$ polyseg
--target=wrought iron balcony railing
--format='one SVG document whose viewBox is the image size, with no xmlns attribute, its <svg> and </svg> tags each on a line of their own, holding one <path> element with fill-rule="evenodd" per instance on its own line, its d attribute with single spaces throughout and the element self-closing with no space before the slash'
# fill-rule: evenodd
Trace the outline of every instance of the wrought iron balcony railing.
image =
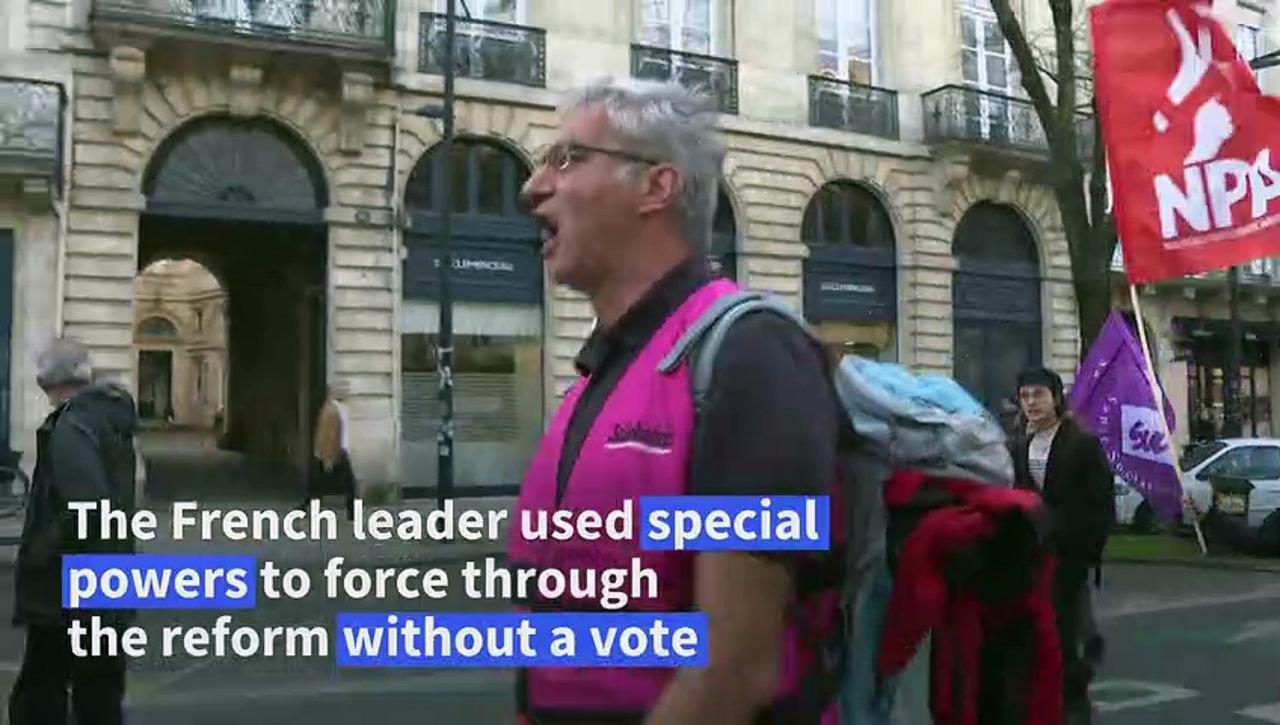
<svg viewBox="0 0 1280 725">
<path fill-rule="evenodd" d="M 686 87 L 706 93 L 715 98 L 718 110 L 723 113 L 734 114 L 738 113 L 738 65 L 736 60 L 679 51 L 653 46 L 633 45 L 631 54 L 632 76 L 641 79 L 678 82 Z"/>
<path fill-rule="evenodd" d="M 389 58 L 394 47 L 395 0 L 94 0 L 93 19 L 94 24 L 183 33 L 201 39 L 222 37 L 306 44 L 330 51 L 343 51 Z"/>
<path fill-rule="evenodd" d="M 1273 258 L 1266 258 L 1253 261 L 1241 267 L 1240 280 L 1246 284 L 1263 285 L 1280 285 L 1280 260 Z"/>
<path fill-rule="evenodd" d="M 498 81 L 537 87 L 546 87 L 546 33 L 543 29 L 499 22 L 464 19 L 457 19 L 455 27 L 454 61 L 457 76 L 476 79 Z M 421 13 L 419 68 L 422 73 L 443 74 L 446 30 L 446 16 L 435 13 Z"/>
<path fill-rule="evenodd" d="M 899 138 L 898 96 L 894 91 L 827 77 L 811 75 L 809 79 L 809 100 L 810 124 L 814 126 L 850 131 L 894 139 Z"/>
<path fill-rule="evenodd" d="M 958 86 L 945 86 L 923 95 L 926 141 L 931 143 L 958 141 L 992 145 L 1041 156 L 1049 155 L 1049 144 L 1039 117 L 1029 101 L 973 88 Z M 1088 171 L 1091 167 L 1094 145 L 1097 141 L 1092 116 L 1078 113 L 1075 124 L 1078 158 Z"/>
<path fill-rule="evenodd" d="M 60 166 L 64 97 L 60 85 L 21 79 L 0 78 L 0 167 L 26 174 L 39 174 L 57 178 Z"/>
<path fill-rule="evenodd" d="M 929 142 L 963 141 L 987 144 L 1038 154 L 1047 154 L 1049 146 L 1038 116 L 1029 102 L 1011 97 L 977 89 L 958 86 L 945 86 L 923 95 L 925 138 Z"/>
</svg>

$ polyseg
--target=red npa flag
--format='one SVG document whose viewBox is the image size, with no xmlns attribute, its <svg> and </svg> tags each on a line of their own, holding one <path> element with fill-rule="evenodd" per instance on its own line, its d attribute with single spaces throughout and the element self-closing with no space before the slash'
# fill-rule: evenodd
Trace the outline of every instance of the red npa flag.
<svg viewBox="0 0 1280 725">
<path fill-rule="evenodd" d="M 1203 0 L 1107 0 L 1091 9 L 1096 91 L 1110 167 L 1114 211 L 1130 283 L 1139 284 L 1224 268 L 1280 253 L 1280 157 L 1280 100 L 1262 94 L 1250 69 L 1219 22 L 1210 15 L 1211 4 Z"/>
</svg>

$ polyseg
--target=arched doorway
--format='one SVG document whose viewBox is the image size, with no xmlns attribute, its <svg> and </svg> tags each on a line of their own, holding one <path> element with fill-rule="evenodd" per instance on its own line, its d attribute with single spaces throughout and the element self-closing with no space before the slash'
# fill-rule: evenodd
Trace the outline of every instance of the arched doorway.
<svg viewBox="0 0 1280 725">
<path fill-rule="evenodd" d="M 216 456 L 217 466 L 203 472 L 184 466 L 173 469 L 174 482 L 149 480 L 149 491 L 164 496 L 198 495 L 203 498 L 298 500 L 311 454 L 311 432 L 326 386 L 326 299 L 327 231 L 322 218 L 329 199 L 319 163 L 298 138 L 278 124 L 262 118 L 207 117 L 184 125 L 159 146 L 143 178 L 147 205 L 141 221 L 138 262 L 141 271 L 162 260 L 197 260 L 218 282 L 225 299 L 227 360 L 222 414 L 217 416 L 221 434 L 216 446 L 238 453 L 238 470 L 231 476 L 225 468 L 226 456 Z"/>
<path fill-rule="evenodd" d="M 731 201 L 722 182 L 718 192 L 716 209 L 713 221 L 709 260 L 714 273 L 735 281 L 738 275 L 737 264 L 737 230 L 735 214 Z"/>
<path fill-rule="evenodd" d="M 804 264 L 804 302 L 806 315 L 833 356 L 852 354 L 883 360 L 897 360 L 896 330 L 897 294 L 894 230 L 888 212 L 877 196 L 861 185 L 845 181 L 837 181 L 823 185 L 808 203 L 803 217 L 802 238 L 809 247 L 809 255 Z"/>
<path fill-rule="evenodd" d="M 1005 205 L 980 202 L 967 211 L 956 230 L 952 249 L 958 263 L 953 280 L 954 336 L 954 378 L 995 414 L 1007 418 L 1011 413 L 1003 403 L 1014 399 L 1017 374 L 1024 368 L 1043 363 L 1039 253 L 1033 234 L 1017 211 Z"/>
<path fill-rule="evenodd" d="M 543 429 L 543 276 L 538 228 L 518 202 L 518 192 L 531 173 L 526 163 L 505 145 L 488 139 L 466 138 L 455 141 L 448 160 L 438 146 L 428 151 L 410 173 L 405 194 L 407 216 L 401 363 L 402 397 L 402 467 L 408 495 L 428 495 L 437 486 L 437 435 L 441 420 L 437 370 L 439 302 L 438 264 L 441 236 L 442 185 L 452 184 L 452 276 L 454 351 L 454 389 L 455 493 L 466 495 L 502 495 L 515 491 Z"/>
<path fill-rule="evenodd" d="M 165 317 L 152 316 L 144 319 L 136 326 L 135 343 L 138 348 L 138 372 L 137 399 L 138 413 L 144 424 L 158 422 L 167 423 L 174 419 L 173 390 L 173 369 L 174 355 L 181 342 L 177 326 Z M 144 276 L 152 269 L 144 270 Z"/>
<path fill-rule="evenodd" d="M 226 294 L 219 279 L 197 261 L 165 259 L 150 265 L 139 274 L 135 283 L 135 324 L 134 345 L 137 361 L 138 409 L 145 426 L 183 432 L 190 438 L 198 438 L 208 449 L 222 432 L 221 421 L 224 408 L 224 372 L 226 368 Z"/>
</svg>

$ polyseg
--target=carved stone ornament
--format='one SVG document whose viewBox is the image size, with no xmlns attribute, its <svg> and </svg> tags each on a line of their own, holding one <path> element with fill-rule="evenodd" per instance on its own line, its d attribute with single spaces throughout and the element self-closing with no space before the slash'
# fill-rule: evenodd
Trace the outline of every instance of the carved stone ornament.
<svg viewBox="0 0 1280 725">
<path fill-rule="evenodd" d="M 113 127 L 117 134 L 129 135 L 140 133 L 142 112 L 141 88 L 146 75 L 146 59 L 144 50 L 128 46 L 117 46 L 112 48 L 109 59 L 114 88 L 113 109 Z"/>
<path fill-rule="evenodd" d="M 341 150 L 347 153 L 358 154 L 363 150 L 368 120 L 368 113 L 374 99 L 373 78 L 370 74 L 354 72 L 344 72 L 342 79 L 342 102 L 343 106 L 341 136 Z"/>
<path fill-rule="evenodd" d="M 233 116 L 244 117 L 252 117 L 260 111 L 261 87 L 263 75 L 263 68 L 257 65 L 238 63 L 232 65 L 229 72 L 230 88 L 230 111 Z"/>
</svg>

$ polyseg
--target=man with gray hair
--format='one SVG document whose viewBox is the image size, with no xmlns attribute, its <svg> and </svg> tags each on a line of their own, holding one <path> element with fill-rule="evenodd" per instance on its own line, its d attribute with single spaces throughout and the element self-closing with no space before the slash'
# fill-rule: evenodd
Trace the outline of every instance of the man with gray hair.
<svg viewBox="0 0 1280 725">
<path fill-rule="evenodd" d="M 523 480 L 516 516 L 552 509 L 603 513 L 651 495 L 828 495 L 837 470 L 838 408 L 819 345 L 802 327 L 780 315 L 751 313 L 734 323 L 717 355 L 711 386 L 702 405 L 694 406 L 687 364 L 660 373 L 659 363 L 699 316 L 739 287 L 712 274 L 707 256 L 725 149 L 707 101 L 677 85 L 606 79 L 586 88 L 568 101 L 556 140 L 543 152 L 522 194 L 542 230 L 542 256 L 554 280 L 586 295 L 599 322 L 575 359 L 579 378 L 568 392 Z M 815 723 L 830 710 L 830 687 L 817 655 L 826 632 L 824 620 L 797 614 L 814 602 L 816 561 L 805 554 L 641 551 L 634 542 L 531 540 L 513 525 L 507 561 L 522 569 L 630 570 L 635 557 L 658 573 L 657 598 L 632 598 L 630 612 L 702 611 L 707 616 L 706 667 L 685 669 L 619 668 L 529 668 L 519 672 L 518 707 L 525 723 Z M 520 609 L 544 611 L 600 610 L 600 601 L 540 597 L 516 603 Z"/>
<path fill-rule="evenodd" d="M 63 555 L 87 553 L 133 553 L 132 540 L 102 540 L 97 519 L 91 516 L 88 538 L 79 538 L 71 502 L 109 500 L 114 508 L 132 512 L 134 503 L 136 409 L 129 393 L 117 384 L 97 383 L 86 347 L 76 339 L 55 339 L 37 360 L 37 381 L 54 409 L 37 431 L 37 457 L 15 571 L 15 624 L 26 628 L 25 656 L 9 700 L 9 722 L 15 725 L 64 725 L 67 721 L 67 689 L 79 725 L 114 725 L 122 722 L 126 666 L 122 656 L 75 657 L 66 631 L 72 618 L 100 617 L 104 627 L 122 627 L 132 619 L 132 612 L 117 610 L 98 612 L 62 610 L 61 565 Z"/>
</svg>

